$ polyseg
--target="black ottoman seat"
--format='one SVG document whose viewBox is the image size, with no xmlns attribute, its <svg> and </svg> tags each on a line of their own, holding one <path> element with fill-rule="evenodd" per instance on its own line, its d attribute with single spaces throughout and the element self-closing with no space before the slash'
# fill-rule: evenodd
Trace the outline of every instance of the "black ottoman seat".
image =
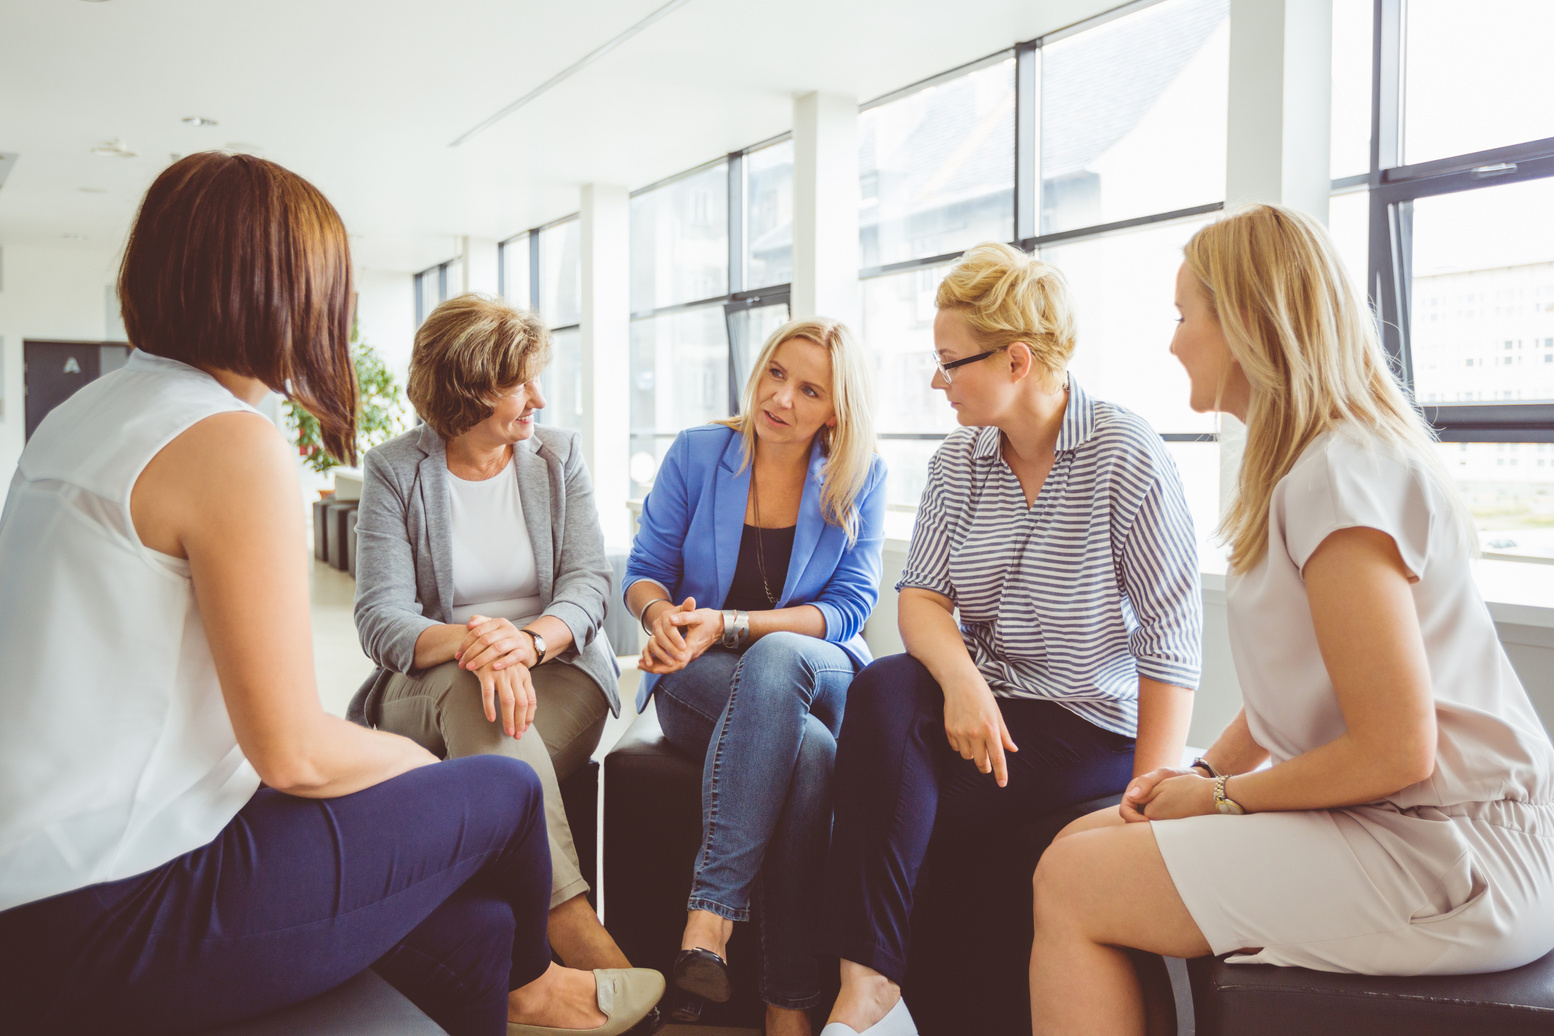
<svg viewBox="0 0 1554 1036">
<path fill-rule="evenodd" d="M 1554 952 L 1524 967 L 1500 973 L 1456 976 L 1380 977 L 1328 973 L 1293 967 L 1227 964 L 1222 957 L 1206 957 L 1188 962 L 1198 1036 L 1461 1036 L 1466 1033 L 1517 1036 L 1554 1033 L 1554 957 Z"/>
</svg>

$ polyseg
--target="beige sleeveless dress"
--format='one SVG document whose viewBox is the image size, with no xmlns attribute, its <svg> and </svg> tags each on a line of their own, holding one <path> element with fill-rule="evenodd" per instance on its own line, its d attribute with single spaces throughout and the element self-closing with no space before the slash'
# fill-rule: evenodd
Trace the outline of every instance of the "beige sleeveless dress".
<svg viewBox="0 0 1554 1036">
<path fill-rule="evenodd" d="M 1432 679 L 1438 729 L 1437 764 L 1430 777 L 1379 803 L 1335 810 L 1199 817 L 1152 823 L 1158 846 L 1182 899 L 1216 954 L 1254 948 L 1230 961 L 1295 965 L 1326 971 L 1384 975 L 1471 973 L 1507 969 L 1535 960 L 1554 946 L 1554 749 L 1504 651 L 1472 576 L 1465 538 L 1451 505 L 1419 460 L 1348 424 L 1313 441 L 1272 495 L 1268 555 L 1257 567 L 1227 579 L 1230 636 L 1251 734 L 1276 764 L 1326 744 L 1346 729 L 1316 638 L 1300 569 L 1329 534 L 1346 527 L 1370 527 L 1391 535 L 1413 577 L 1413 595 Z"/>
</svg>

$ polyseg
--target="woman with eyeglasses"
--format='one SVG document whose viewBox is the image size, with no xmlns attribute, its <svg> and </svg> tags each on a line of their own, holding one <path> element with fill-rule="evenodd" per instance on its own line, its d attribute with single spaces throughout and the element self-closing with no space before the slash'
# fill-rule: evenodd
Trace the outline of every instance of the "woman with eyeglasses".
<svg viewBox="0 0 1554 1036">
<path fill-rule="evenodd" d="M 827 872 L 820 951 L 841 957 L 841 990 L 822 1036 L 896 1036 L 917 1031 L 900 993 L 908 958 L 913 890 L 937 816 L 987 832 L 1124 789 L 1133 776 L 1180 763 L 1199 671 L 1201 604 L 1196 538 L 1177 472 L 1157 433 L 1139 416 L 1088 395 L 1066 369 L 1075 346 L 1074 306 L 1059 271 L 1004 244 L 984 244 L 970 250 L 947 274 L 937 293 L 935 388 L 944 392 L 961 425 L 933 456 L 899 590 L 899 627 L 907 652 L 873 662 L 852 683 L 836 761 L 834 837 Z"/>
</svg>

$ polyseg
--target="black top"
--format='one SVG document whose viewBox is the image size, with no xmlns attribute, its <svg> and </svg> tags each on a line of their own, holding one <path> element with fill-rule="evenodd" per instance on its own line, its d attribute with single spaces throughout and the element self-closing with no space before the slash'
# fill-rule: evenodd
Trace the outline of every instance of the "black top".
<svg viewBox="0 0 1554 1036">
<path fill-rule="evenodd" d="M 735 573 L 723 608 L 751 611 L 771 610 L 781 597 L 789 566 L 796 526 L 763 529 L 745 523 Z M 766 577 L 764 586 L 757 556 L 757 536 L 760 544 Z M 765 592 L 769 586 L 771 597 Z"/>
</svg>

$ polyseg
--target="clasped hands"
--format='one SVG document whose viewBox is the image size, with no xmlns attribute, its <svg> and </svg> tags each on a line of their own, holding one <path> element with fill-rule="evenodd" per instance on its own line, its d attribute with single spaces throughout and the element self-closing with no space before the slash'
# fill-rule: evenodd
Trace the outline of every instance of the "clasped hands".
<svg viewBox="0 0 1554 1036">
<path fill-rule="evenodd" d="M 1121 816 L 1128 822 L 1175 819 L 1216 813 L 1214 801 L 1214 780 L 1195 769 L 1165 767 L 1156 769 L 1134 778 L 1125 791 L 1120 809 Z"/>
<path fill-rule="evenodd" d="M 708 608 L 697 608 L 694 597 L 688 597 L 678 608 L 671 606 L 660 609 L 647 626 L 651 632 L 637 665 L 641 671 L 662 675 L 679 671 L 703 654 L 707 648 L 720 640 L 724 633 L 724 619 L 721 611 Z"/>
<path fill-rule="evenodd" d="M 529 669 L 539 661 L 532 638 L 520 631 L 509 619 L 473 615 L 466 624 L 466 634 L 454 656 L 460 667 L 474 672 L 479 682 L 487 721 L 497 722 L 499 712 L 504 732 L 515 739 L 521 738 L 532 723 L 537 707 L 537 699 Z"/>
</svg>

